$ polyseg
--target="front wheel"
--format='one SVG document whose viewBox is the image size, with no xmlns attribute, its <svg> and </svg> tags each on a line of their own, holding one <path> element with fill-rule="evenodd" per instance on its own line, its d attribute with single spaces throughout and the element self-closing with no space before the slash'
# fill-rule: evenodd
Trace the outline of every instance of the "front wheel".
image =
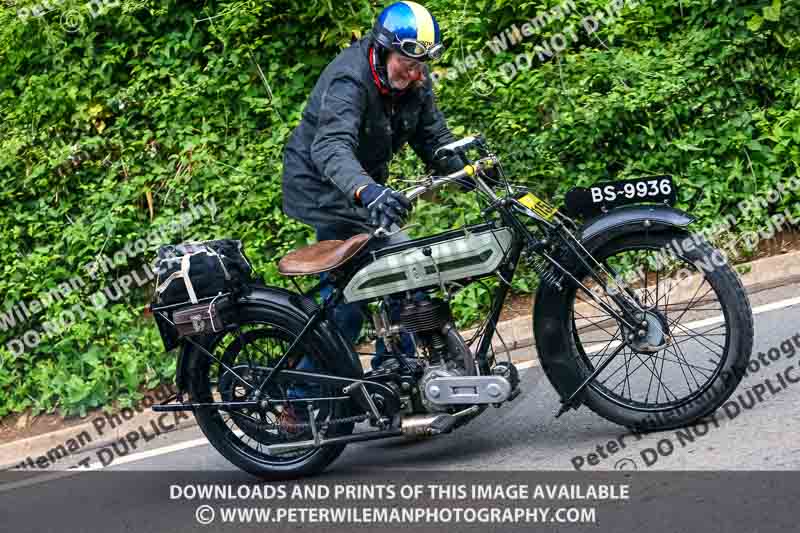
<svg viewBox="0 0 800 533">
<path fill-rule="evenodd" d="M 621 323 L 580 288 L 566 285 L 563 289 L 544 284 L 537 295 L 534 324 L 542 367 L 562 397 L 566 398 L 607 359 L 612 360 L 588 385 L 581 398 L 582 403 L 604 418 L 637 431 L 663 430 L 684 426 L 712 413 L 722 405 L 740 383 L 751 354 L 753 341 L 753 320 L 751 308 L 738 276 L 719 251 L 702 241 L 692 246 L 675 247 L 674 243 L 683 243 L 689 234 L 681 230 L 661 233 L 640 233 L 624 235 L 595 250 L 593 255 L 601 265 L 607 287 L 625 292 L 638 302 L 643 320 L 637 326 L 646 322 L 647 334 Z M 619 311 L 612 297 L 584 273 L 581 280 L 598 298 L 613 309 Z"/>
</svg>

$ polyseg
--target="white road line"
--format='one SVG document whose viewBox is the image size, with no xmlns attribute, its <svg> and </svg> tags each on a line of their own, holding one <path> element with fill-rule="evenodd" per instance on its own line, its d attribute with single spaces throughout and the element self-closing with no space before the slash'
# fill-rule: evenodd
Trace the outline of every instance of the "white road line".
<svg viewBox="0 0 800 533">
<path fill-rule="evenodd" d="M 80 473 L 80 472 L 101 470 L 106 468 L 138 461 L 174 452 L 193 448 L 210 444 L 204 437 L 168 446 L 123 457 L 116 460 L 106 467 L 99 464 L 87 468 L 64 472 L 62 474 Z M 800 297 L 788 299 L 763 305 L 753 308 L 753 316 L 768 312 L 782 309 L 800 304 Z M 722 315 L 694 322 L 686 325 L 688 327 L 703 327 L 703 325 L 710 325 L 717 322 L 706 323 L 710 321 L 722 321 Z M 0 486 L 0 492 L 11 489 L 10 485 L 18 486 L 36 483 L 34 479 Z M 528 369 L 539 365 L 538 360 L 532 360 L 518 364 L 517 369 Z"/>
<path fill-rule="evenodd" d="M 102 470 L 111 467 L 142 460 L 153 457 L 209 444 L 208 440 L 204 438 L 200 438 L 191 440 L 123 457 L 115 460 L 107 466 L 100 463 L 83 468 L 78 468 L 53 472 L 45 475 L 15 482 L 0 484 L 0 493 L 60 479 L 86 472 Z M 8 472 L 18 472 L 12 470 Z"/>
<path fill-rule="evenodd" d="M 785 308 L 800 304 L 800 297 L 793 298 L 758 306 L 753 309 L 753 314 L 757 315 L 762 313 Z"/>
<path fill-rule="evenodd" d="M 753 308 L 753 315 L 757 315 L 763 313 L 781 309 L 795 305 L 800 304 L 800 297 L 790 299 L 763 305 Z M 724 322 L 723 314 L 718 316 L 694 322 L 684 325 L 687 327 L 694 329 Z"/>
<path fill-rule="evenodd" d="M 141 452 L 116 459 L 106 467 L 101 464 L 97 464 L 88 468 L 83 469 L 80 471 L 94 471 L 138 461 L 160 455 L 174 452 L 209 444 L 207 439 L 203 437 L 166 446 L 148 451 Z"/>
</svg>

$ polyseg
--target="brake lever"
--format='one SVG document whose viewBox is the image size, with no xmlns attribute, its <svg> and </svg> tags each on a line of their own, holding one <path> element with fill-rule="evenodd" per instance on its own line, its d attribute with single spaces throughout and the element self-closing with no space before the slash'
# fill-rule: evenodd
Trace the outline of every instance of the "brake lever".
<svg viewBox="0 0 800 533">
<path fill-rule="evenodd" d="M 389 231 L 387 230 L 382 226 L 381 226 L 374 231 L 372 235 L 375 237 L 383 239 L 383 238 L 387 238 L 391 235 Z"/>
<path fill-rule="evenodd" d="M 410 228 L 422 225 L 419 223 L 415 223 L 400 227 L 397 231 L 393 232 L 388 231 L 385 227 L 382 226 L 376 229 L 373 233 L 373 237 L 382 238 L 388 238 L 400 233 Z"/>
</svg>

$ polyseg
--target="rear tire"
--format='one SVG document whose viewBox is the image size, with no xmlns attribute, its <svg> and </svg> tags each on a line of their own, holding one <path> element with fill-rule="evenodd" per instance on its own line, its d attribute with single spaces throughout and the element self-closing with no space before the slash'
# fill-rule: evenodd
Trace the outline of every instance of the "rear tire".
<svg viewBox="0 0 800 533">
<path fill-rule="evenodd" d="M 259 425 L 250 422 L 244 417 L 210 408 L 198 408 L 195 413 L 198 424 L 210 443 L 230 462 L 245 471 L 266 480 L 284 480 L 313 475 L 322 471 L 342 453 L 346 445 L 342 444 L 295 452 L 298 456 L 270 455 L 264 451 L 264 446 L 276 442 L 287 442 L 312 438 L 301 432 L 296 436 L 282 432 L 278 423 Z M 204 343 L 204 347 L 231 367 L 244 363 L 236 358 L 250 346 L 255 354 L 265 358 L 263 346 L 258 348 L 255 343 L 267 339 L 284 347 L 276 349 L 275 354 L 280 355 L 298 335 L 304 325 L 287 314 L 282 314 L 265 307 L 249 306 L 242 309 L 240 322 L 244 331 L 242 343 L 234 332 L 218 335 Z M 193 401 L 202 402 L 219 401 L 221 393 L 230 395 L 236 387 L 232 385 L 214 386 L 226 372 L 220 365 L 194 347 L 188 358 L 188 388 Z M 295 349 L 294 353 L 305 354 L 314 359 L 319 373 L 337 374 L 337 369 L 326 363 L 320 352 L 324 347 L 312 341 L 314 336 L 308 335 L 309 342 L 304 342 Z M 324 402 L 315 417 L 320 421 L 348 416 L 349 406 L 343 401 Z M 333 424 L 322 436 L 329 437 L 346 435 L 352 432 L 354 423 Z M 342 390 L 327 386 L 322 388 L 324 396 L 340 395 Z M 262 366 L 274 365 L 277 360 L 255 362 Z M 247 390 L 242 384 L 239 388 Z M 272 391 L 267 392 L 273 397 Z"/>
</svg>

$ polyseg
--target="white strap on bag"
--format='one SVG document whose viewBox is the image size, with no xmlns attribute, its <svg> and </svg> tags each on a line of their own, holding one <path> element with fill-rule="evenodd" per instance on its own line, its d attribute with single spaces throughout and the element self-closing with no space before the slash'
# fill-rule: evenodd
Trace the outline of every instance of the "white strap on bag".
<svg viewBox="0 0 800 533">
<path fill-rule="evenodd" d="M 190 260 L 193 254 L 188 254 L 181 257 L 181 270 L 172 273 L 162 284 L 158 286 L 156 290 L 159 295 L 164 292 L 175 279 L 182 278 L 184 282 L 190 301 L 194 304 L 198 303 L 195 291 L 189 275 L 190 264 Z"/>
<path fill-rule="evenodd" d="M 156 288 L 156 290 L 159 295 L 165 291 L 174 279 L 182 278 L 182 271 L 176 271 L 171 274 L 163 283 Z"/>
<path fill-rule="evenodd" d="M 182 257 L 181 264 L 181 277 L 183 277 L 187 292 L 190 299 L 191 303 L 195 304 L 199 302 L 198 301 L 194 288 L 191 281 L 189 273 L 190 265 L 190 261 L 191 255 L 187 254 Z"/>
</svg>

